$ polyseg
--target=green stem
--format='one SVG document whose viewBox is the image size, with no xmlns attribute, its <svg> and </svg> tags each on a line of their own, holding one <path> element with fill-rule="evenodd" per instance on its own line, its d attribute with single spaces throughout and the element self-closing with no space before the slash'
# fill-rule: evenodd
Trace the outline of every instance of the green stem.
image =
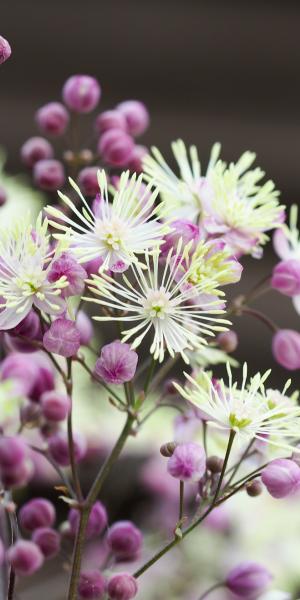
<svg viewBox="0 0 300 600">
<path fill-rule="evenodd" d="M 67 425 L 68 445 L 72 478 L 73 485 L 76 495 L 78 501 L 82 503 L 83 496 L 77 465 L 75 451 L 74 439 L 73 430 L 73 404 L 72 393 L 73 389 L 72 374 L 72 358 L 68 358 L 67 361 L 68 372 L 66 384 L 66 391 L 71 400 L 71 408 L 70 412 L 68 416 Z"/>
<path fill-rule="evenodd" d="M 179 503 L 179 523 L 181 523 L 183 518 L 184 508 L 184 481 L 180 480 L 180 484 Z"/>
<path fill-rule="evenodd" d="M 207 598 L 212 592 L 221 587 L 223 587 L 224 583 L 218 583 L 212 586 L 208 589 L 200 596 L 199 600 L 203 600 Z"/>
<path fill-rule="evenodd" d="M 92 378 L 93 379 L 98 383 L 116 400 L 125 407 L 126 407 L 126 405 L 124 401 L 103 381 L 98 378 L 88 366 L 85 361 L 82 357 L 76 357 L 76 359 Z"/>
<path fill-rule="evenodd" d="M 246 448 L 242 454 L 240 459 L 234 467 L 230 476 L 226 484 L 226 488 L 228 488 L 233 480 L 236 474 L 242 463 L 248 456 L 249 452 L 253 445 L 255 441 L 255 438 L 252 438 Z"/>
</svg>

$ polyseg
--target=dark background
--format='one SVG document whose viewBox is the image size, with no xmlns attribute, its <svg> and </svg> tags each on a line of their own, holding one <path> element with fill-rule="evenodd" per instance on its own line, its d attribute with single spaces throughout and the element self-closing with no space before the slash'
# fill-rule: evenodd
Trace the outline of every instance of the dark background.
<svg viewBox="0 0 300 600">
<path fill-rule="evenodd" d="M 101 83 L 103 94 L 100 108 L 110 108 L 123 99 L 138 98 L 146 102 L 151 114 L 151 126 L 141 143 L 158 145 L 167 156 L 171 140 L 181 137 L 188 143 L 195 142 L 205 165 L 213 141 L 220 140 L 223 146 L 222 156 L 227 160 L 236 159 L 246 149 L 256 150 L 259 163 L 282 192 L 282 201 L 286 204 L 297 202 L 300 196 L 299 160 L 300 52 L 300 3 L 296 1 L 256 1 L 240 2 L 228 0 L 112 0 L 105 2 L 89 0 L 1 0 L 1 33 L 11 41 L 14 56 L 1 68 L 0 89 L 0 141 L 9 151 L 8 167 L 15 173 L 21 170 L 18 154 L 21 143 L 36 132 L 33 120 L 34 111 L 45 102 L 60 98 L 61 85 L 69 75 L 82 72 L 96 76 Z M 272 365 L 269 330 L 248 318 L 241 326 L 243 337 L 241 352 L 243 358 L 251 358 L 253 368 Z M 260 304 L 281 326 L 299 328 L 299 317 L 291 307 L 290 302 L 277 294 L 272 294 Z M 270 270 L 275 259 L 270 248 L 266 253 L 264 261 L 251 260 L 243 282 L 244 290 Z M 277 367 L 276 372 L 281 379 L 287 373 Z"/>
</svg>

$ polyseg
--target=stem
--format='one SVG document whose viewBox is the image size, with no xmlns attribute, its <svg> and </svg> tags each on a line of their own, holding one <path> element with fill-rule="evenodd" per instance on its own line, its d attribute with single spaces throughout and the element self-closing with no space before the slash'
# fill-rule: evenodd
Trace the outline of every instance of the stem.
<svg viewBox="0 0 300 600">
<path fill-rule="evenodd" d="M 8 588 L 7 599 L 9 600 L 13 600 L 15 587 L 16 579 L 15 572 L 12 567 L 11 569 L 10 567 L 9 583 Z"/>
<path fill-rule="evenodd" d="M 72 392 L 73 388 L 72 375 L 72 358 L 67 359 L 68 371 L 68 376 L 66 384 L 66 391 L 69 396 L 71 400 L 71 409 L 68 417 L 67 424 L 68 443 L 70 462 L 72 477 L 73 484 L 76 494 L 76 496 L 79 502 L 82 502 L 83 497 L 79 475 L 76 461 L 74 440 L 73 431 L 73 405 Z"/>
<path fill-rule="evenodd" d="M 207 425 L 206 421 L 203 420 L 202 423 L 203 442 L 203 446 L 206 454 L 207 456 Z"/>
<path fill-rule="evenodd" d="M 243 453 L 240 459 L 237 463 L 233 469 L 230 477 L 226 484 L 226 488 L 229 487 L 235 476 L 244 459 L 246 459 L 250 450 L 254 443 L 255 439 L 253 438 L 249 443 Z"/>
<path fill-rule="evenodd" d="M 67 476 L 63 471 L 60 466 L 56 463 L 48 453 L 42 449 L 35 446 L 31 444 L 30 447 L 32 450 L 42 455 L 51 465 L 55 470 L 59 477 L 62 481 L 67 489 L 71 497 L 75 499 L 75 493 L 69 481 Z"/>
<path fill-rule="evenodd" d="M 180 485 L 179 504 L 179 523 L 181 523 L 183 518 L 184 506 L 184 481 L 180 480 Z"/>
<path fill-rule="evenodd" d="M 165 363 L 159 370 L 157 374 L 153 379 L 151 387 L 151 391 L 154 390 L 165 377 L 172 368 L 176 363 L 179 358 L 180 354 L 178 354 L 173 358 L 169 358 Z"/>
<path fill-rule="evenodd" d="M 252 316 L 259 320 L 263 323 L 274 333 L 278 332 L 278 328 L 276 324 L 268 318 L 265 314 L 260 311 L 256 309 L 245 307 L 241 307 L 241 310 L 242 314 L 246 314 L 250 316 Z"/>
<path fill-rule="evenodd" d="M 126 405 L 122 399 L 103 381 L 98 378 L 88 366 L 85 361 L 84 358 L 80 357 L 76 357 L 76 359 L 92 378 L 93 379 L 103 387 L 104 387 L 109 394 L 121 404 L 125 407 Z"/>
<path fill-rule="evenodd" d="M 203 600 L 209 596 L 211 592 L 212 592 L 221 587 L 223 587 L 224 584 L 222 583 L 218 583 L 212 586 L 207 590 L 200 596 L 199 600 Z"/>
<path fill-rule="evenodd" d="M 80 571 L 81 561 L 86 528 L 92 507 L 98 496 L 101 490 L 102 486 L 112 467 L 118 458 L 122 450 L 131 431 L 136 416 L 129 414 L 122 431 L 111 453 L 103 465 L 98 474 L 83 505 L 82 504 L 80 523 L 75 543 L 73 559 L 73 563 L 69 591 L 68 600 L 76 600 L 77 596 L 77 588 Z"/>
<path fill-rule="evenodd" d="M 146 397 L 149 387 L 154 371 L 156 364 L 156 359 L 152 356 L 151 364 L 150 365 L 146 378 L 144 385 L 144 389 L 143 389 L 145 396 Z"/>
</svg>

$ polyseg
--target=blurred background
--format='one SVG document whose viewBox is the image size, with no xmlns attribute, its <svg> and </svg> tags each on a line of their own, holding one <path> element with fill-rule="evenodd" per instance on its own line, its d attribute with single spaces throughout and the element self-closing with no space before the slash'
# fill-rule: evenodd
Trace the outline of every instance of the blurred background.
<svg viewBox="0 0 300 600">
<path fill-rule="evenodd" d="M 102 98 L 99 110 L 105 110 L 126 99 L 141 99 L 149 108 L 152 123 L 140 143 L 157 146 L 171 162 L 170 142 L 180 136 L 187 144 L 196 143 L 203 165 L 207 161 L 211 145 L 217 140 L 222 143 L 224 160 L 235 160 L 247 149 L 257 152 L 258 163 L 281 191 L 283 204 L 298 203 L 300 198 L 300 77 L 300 4 L 297 0 L 236 2 L 231 0 L 147 0 L 55 0 L 40 2 L 33 0 L 1 0 L 1 33 L 11 42 L 13 56 L 0 72 L 0 144 L 7 152 L 6 170 L 15 175 L 24 170 L 19 159 L 19 148 L 26 139 L 38 133 L 33 118 L 36 109 L 52 100 L 60 100 L 62 84 L 71 74 L 86 73 L 97 77 L 102 86 Z M 254 527 L 247 527 L 242 542 L 254 557 L 267 555 L 267 561 L 275 563 L 282 574 L 279 584 L 298 585 L 296 558 L 299 554 L 298 540 L 289 541 L 292 531 L 300 534 L 299 510 L 291 509 L 280 548 L 275 542 L 276 526 L 287 516 L 272 504 L 273 518 L 266 523 L 269 505 L 257 500 L 261 516 Z M 127 468 L 119 473 L 104 493 L 113 518 L 135 517 L 137 521 L 152 499 L 136 479 L 127 478 L 132 471 L 130 460 L 143 460 L 143 450 L 138 459 L 127 456 Z M 270 348 L 271 334 L 261 323 L 245 318 L 234 325 L 241 335 L 239 358 L 250 360 L 252 370 L 274 367 L 272 386 L 281 386 L 288 373 L 273 362 Z M 299 318 L 288 299 L 272 293 L 255 305 L 264 310 L 282 327 L 300 329 Z M 179 554 L 174 562 L 165 561 L 162 567 L 166 580 L 160 589 L 141 596 L 145 600 L 175 599 L 195 600 L 194 587 L 189 597 L 180 592 L 180 569 L 175 588 L 170 588 L 168 566 L 173 572 L 180 567 L 182 558 Z M 245 261 L 245 276 L 240 289 L 245 290 L 271 270 L 275 258 L 270 244 L 262 261 L 251 259 Z M 20 597 L 25 600 L 40 598 L 45 589 L 43 575 L 38 575 L 33 589 L 31 583 L 25 584 Z M 217 539 L 227 547 L 226 535 L 235 540 L 236 530 L 252 509 L 246 498 L 234 530 Z M 206 556 L 201 558 L 202 568 L 209 572 L 214 555 L 214 546 L 209 549 L 208 534 L 203 533 Z M 167 439 L 162 423 L 157 423 L 156 446 Z M 199 566 L 190 550 L 185 549 L 191 571 Z M 59 593 L 65 579 L 62 574 L 62 583 L 58 577 L 54 600 L 64 597 Z M 125 504 L 120 507 L 116 499 L 124 490 L 126 480 Z M 298 374 L 293 373 L 294 388 L 299 384 Z M 48 566 L 52 578 L 58 566 Z M 239 559 L 239 546 L 233 551 Z M 40 484 L 32 492 L 40 491 Z"/>
</svg>

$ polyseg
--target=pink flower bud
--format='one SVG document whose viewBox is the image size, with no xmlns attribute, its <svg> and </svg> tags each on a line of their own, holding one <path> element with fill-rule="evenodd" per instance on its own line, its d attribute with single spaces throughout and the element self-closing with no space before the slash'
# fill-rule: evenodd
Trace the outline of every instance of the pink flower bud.
<svg viewBox="0 0 300 600">
<path fill-rule="evenodd" d="M 0 35 L 0 65 L 4 63 L 11 55 L 11 47 L 9 43 L 4 37 Z"/>
<path fill-rule="evenodd" d="M 100 99 L 101 95 L 101 89 L 97 80 L 89 75 L 74 75 L 67 79 L 63 87 L 62 93 L 64 102 L 65 102 L 69 109 L 79 113 L 88 113 L 94 110 Z"/>
<path fill-rule="evenodd" d="M 172 231 L 164 237 L 165 242 L 161 247 L 161 252 L 163 256 L 167 255 L 171 248 L 177 248 L 178 243 L 180 239 L 182 239 L 183 247 L 187 245 L 191 240 L 193 243 L 191 251 L 195 250 L 196 247 L 200 239 L 200 230 L 199 226 L 190 221 L 186 219 L 179 219 L 169 223 Z"/>
<path fill-rule="evenodd" d="M 113 129 L 119 129 L 127 133 L 127 124 L 125 116 L 119 111 L 115 109 L 116 110 L 108 110 L 101 113 L 97 116 L 95 123 L 95 129 L 98 134 L 102 134 L 108 130 Z"/>
<path fill-rule="evenodd" d="M 103 263 L 103 261 L 102 257 L 98 257 L 89 261 L 88 261 L 83 265 L 87 273 L 88 277 L 89 277 L 93 274 L 98 274 L 99 270 Z"/>
<path fill-rule="evenodd" d="M 40 549 L 45 559 L 49 559 L 57 555 L 60 550 L 60 534 L 52 528 L 46 527 L 42 527 L 35 529 L 32 536 L 32 540 Z"/>
<path fill-rule="evenodd" d="M 55 386 L 55 378 L 54 369 L 50 361 L 47 356 L 43 353 L 36 353 L 34 358 L 34 362 L 37 370 L 35 379 L 34 384 L 30 392 L 29 396 L 32 401 L 38 402 L 41 396 L 44 392 L 53 390 Z"/>
<path fill-rule="evenodd" d="M 119 167 L 127 165 L 131 158 L 134 148 L 134 143 L 131 137 L 120 129 L 110 129 L 101 136 L 98 146 L 98 151 L 106 163 L 115 166 L 119 166 Z"/>
<path fill-rule="evenodd" d="M 7 551 L 7 557 L 8 561 L 17 575 L 22 576 L 28 576 L 34 573 L 42 566 L 44 559 L 39 547 L 33 542 L 25 540 L 19 540 Z"/>
<path fill-rule="evenodd" d="M 48 159 L 52 159 L 54 155 L 53 147 L 47 140 L 41 137 L 32 137 L 25 142 L 22 146 L 20 152 L 22 161 L 27 167 L 32 168 L 37 162 Z"/>
<path fill-rule="evenodd" d="M 118 573 L 114 575 L 109 579 L 107 587 L 108 596 L 110 600 L 130 600 L 135 597 L 138 591 L 138 587 L 136 579 L 128 573 L 124 572 L 125 573 Z"/>
<path fill-rule="evenodd" d="M 287 459 L 275 459 L 268 464 L 263 470 L 262 475 L 262 481 L 266 487 L 271 496 L 275 498 L 284 498 L 295 493 L 300 487 L 300 468 L 293 460 Z"/>
<path fill-rule="evenodd" d="M 5 380 L 10 379 L 14 381 L 15 392 L 25 396 L 30 395 L 36 382 L 37 374 L 37 368 L 31 357 L 25 354 L 14 352 L 5 357 L 0 366 L 0 379 Z"/>
<path fill-rule="evenodd" d="M 6 203 L 7 199 L 7 194 L 5 189 L 1 186 L 0 187 L 0 207 L 1 207 Z"/>
<path fill-rule="evenodd" d="M 57 281 L 64 276 L 68 282 L 68 286 L 67 286 L 61 290 L 61 296 L 64 298 L 82 294 L 85 286 L 85 279 L 87 278 L 87 274 L 85 270 L 70 253 L 64 252 L 59 258 L 52 262 L 48 276 L 48 280 L 52 283 Z"/>
<path fill-rule="evenodd" d="M 86 531 L 86 535 L 88 539 L 99 536 L 103 531 L 107 524 L 108 519 L 106 510 L 104 506 L 100 501 L 96 501 L 91 510 L 89 517 Z M 71 533 L 74 537 L 76 535 L 79 524 L 80 515 L 78 510 L 72 508 L 69 513 L 68 518 Z"/>
<path fill-rule="evenodd" d="M 135 145 L 130 159 L 128 163 L 128 168 L 133 172 L 139 173 L 143 171 L 143 160 L 149 153 L 148 148 L 142 145 Z"/>
<path fill-rule="evenodd" d="M 129 381 L 134 377 L 138 360 L 138 356 L 136 352 L 131 349 L 129 344 L 123 343 L 117 340 L 102 347 L 100 357 L 96 362 L 94 371 L 96 375 L 103 379 L 107 383 L 111 383 L 119 385 Z"/>
<path fill-rule="evenodd" d="M 70 412 L 71 408 L 71 399 L 65 394 L 60 393 L 55 391 L 49 391 L 42 394 L 41 399 L 42 413 L 47 420 L 57 422 L 65 420 Z"/>
<path fill-rule="evenodd" d="M 32 477 L 34 472 L 33 463 L 27 459 L 17 465 L 12 467 L 1 467 L 0 472 L 0 477 L 2 484 L 5 489 L 22 487 L 27 484 Z"/>
<path fill-rule="evenodd" d="M 38 187 L 46 191 L 56 191 L 58 188 L 62 187 L 65 181 L 65 173 L 63 164 L 57 160 L 52 159 L 44 160 L 40 160 L 34 164 L 34 168 L 33 173 L 34 180 Z"/>
<path fill-rule="evenodd" d="M 272 344 L 272 352 L 275 359 L 279 364 L 289 370 L 295 370 L 300 368 L 300 334 L 293 330 L 285 329 L 277 331 L 273 337 Z"/>
<path fill-rule="evenodd" d="M 75 323 L 73 321 L 63 318 L 59 318 L 54 321 L 46 332 L 43 337 L 43 344 L 47 351 L 52 352 L 65 357 L 70 357 L 76 355 L 80 347 L 80 334 L 76 327 Z"/>
<path fill-rule="evenodd" d="M 203 447 L 195 443 L 184 443 L 176 446 L 173 455 L 169 458 L 167 467 L 169 474 L 176 478 L 186 482 L 195 482 L 200 480 L 204 474 L 206 469 L 206 456 Z"/>
<path fill-rule="evenodd" d="M 97 174 L 99 170 L 99 167 L 95 166 L 84 167 L 79 173 L 78 178 L 78 183 L 80 188 L 84 195 L 94 197 L 99 191 L 99 186 Z"/>
<path fill-rule="evenodd" d="M 61 466 L 68 466 L 70 462 L 68 439 L 67 433 L 63 431 L 60 431 L 50 436 L 48 441 L 50 456 Z M 87 448 L 85 439 L 78 433 L 73 434 L 74 442 L 75 458 L 76 462 L 80 462 L 84 457 L 86 453 Z"/>
<path fill-rule="evenodd" d="M 220 347 L 220 349 L 227 353 L 229 353 L 233 352 L 237 349 L 238 345 L 238 337 L 236 332 L 232 330 L 222 333 L 220 333 L 217 337 L 217 341 Z"/>
<path fill-rule="evenodd" d="M 120 521 L 115 523 L 109 528 L 107 536 L 107 541 L 110 548 L 118 560 L 133 560 L 137 558 L 142 545 L 142 535 L 140 530 L 130 521 Z"/>
<path fill-rule="evenodd" d="M 267 587 L 272 579 L 272 576 L 268 570 L 260 564 L 252 562 L 244 562 L 232 569 L 229 573 L 226 579 L 226 585 L 231 592 L 242 598 L 257 598 Z"/>
<path fill-rule="evenodd" d="M 80 334 L 80 344 L 85 346 L 89 345 L 93 337 L 94 332 L 93 327 L 92 321 L 84 311 L 79 310 L 76 317 L 76 327 Z"/>
<path fill-rule="evenodd" d="M 69 114 L 64 105 L 58 102 L 50 102 L 38 110 L 35 117 L 37 123 L 39 127 L 42 132 L 49 135 L 58 136 L 62 135 L 65 131 L 69 122 Z"/>
<path fill-rule="evenodd" d="M 19 512 L 19 522 L 21 527 L 25 530 L 31 532 L 38 528 L 43 527 L 50 527 L 54 524 L 56 516 L 55 508 L 51 502 L 43 498 L 34 498 L 23 505 Z"/>
<path fill-rule="evenodd" d="M 0 468 L 14 468 L 20 466 L 24 461 L 27 456 L 28 448 L 26 443 L 21 436 L 0 436 Z"/>
<path fill-rule="evenodd" d="M 142 134 L 148 128 L 149 124 L 149 115 L 148 111 L 146 107 L 142 102 L 134 100 L 129 100 L 121 103 L 117 105 L 117 109 L 125 117 L 127 124 L 127 128 L 129 133 L 134 136 L 138 136 Z"/>
<path fill-rule="evenodd" d="M 95 570 L 86 570 L 81 572 L 79 580 L 78 589 L 79 598 L 82 600 L 100 600 L 104 597 L 105 593 L 105 580 L 99 571 Z"/>
<path fill-rule="evenodd" d="M 38 349 L 34 344 L 30 343 L 30 340 L 37 341 L 41 339 L 41 330 L 40 321 L 38 316 L 32 309 L 25 318 L 13 329 L 9 330 L 9 335 L 7 332 L 5 335 L 5 341 L 8 347 L 12 351 L 27 353 L 31 353 L 38 350 Z M 19 336 L 27 338 L 26 340 L 20 339 Z"/>
<path fill-rule="evenodd" d="M 290 259 L 279 262 L 273 270 L 271 282 L 272 287 L 280 292 L 285 295 L 292 297 L 300 294 L 300 260 L 294 259 Z"/>
</svg>

